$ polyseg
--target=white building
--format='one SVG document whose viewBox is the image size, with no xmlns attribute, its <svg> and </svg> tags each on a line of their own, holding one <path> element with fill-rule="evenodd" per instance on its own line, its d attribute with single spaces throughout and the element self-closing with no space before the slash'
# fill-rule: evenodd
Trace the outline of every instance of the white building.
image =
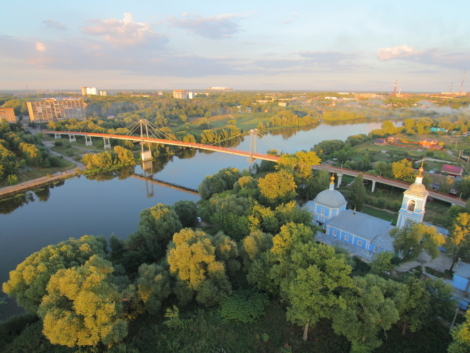
<svg viewBox="0 0 470 353">
<path fill-rule="evenodd" d="M 89 95 L 97 95 L 97 91 L 96 87 L 87 87 L 86 90 L 86 94 Z"/>
</svg>

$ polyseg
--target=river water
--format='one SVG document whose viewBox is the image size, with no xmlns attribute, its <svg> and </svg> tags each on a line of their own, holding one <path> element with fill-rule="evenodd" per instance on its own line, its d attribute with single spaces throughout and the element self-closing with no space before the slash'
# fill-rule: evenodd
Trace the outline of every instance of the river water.
<svg viewBox="0 0 470 353">
<path fill-rule="evenodd" d="M 82 176 L 68 180 L 63 183 L 36 193 L 28 192 L 25 197 L 19 197 L 14 200 L 0 201 L 0 284 L 8 280 L 8 273 L 12 270 L 29 255 L 48 245 L 57 243 L 72 237 L 77 238 L 83 235 L 102 235 L 108 238 L 113 233 L 123 238 L 136 231 L 140 212 L 159 203 L 172 205 L 179 200 L 188 200 L 197 201 L 199 196 L 159 185 L 151 184 L 139 179 L 128 177 L 134 169 L 124 170 L 114 177 L 103 175 L 90 180 Z M 173 157 L 159 159 L 154 165 L 154 178 L 196 189 L 205 176 L 213 174 L 226 167 L 235 167 L 241 170 L 248 167 L 248 160 L 244 157 L 220 153 L 194 152 L 185 158 Z M 323 140 L 337 139 L 344 140 L 351 135 L 366 133 L 381 127 L 382 122 L 366 122 L 354 124 L 338 125 L 321 125 L 303 130 L 285 129 L 277 131 L 258 140 L 258 152 L 263 153 L 272 148 L 289 153 L 309 149 Z M 0 305 L 0 320 L 23 311 L 8 298 L 7 305 Z M 247 137 L 236 149 L 249 150 L 249 141 Z M 142 169 L 137 166 L 134 173 L 142 174 Z"/>
</svg>

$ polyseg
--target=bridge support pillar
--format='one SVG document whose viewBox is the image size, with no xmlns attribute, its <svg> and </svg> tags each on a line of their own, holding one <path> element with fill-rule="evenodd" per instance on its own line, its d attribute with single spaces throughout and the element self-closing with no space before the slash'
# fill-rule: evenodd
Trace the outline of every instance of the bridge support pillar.
<svg viewBox="0 0 470 353">
<path fill-rule="evenodd" d="M 144 171 L 151 171 L 152 169 L 152 161 L 146 160 L 148 161 L 143 161 L 142 163 L 142 167 Z"/>
<path fill-rule="evenodd" d="M 74 135 L 69 135 L 69 141 L 70 143 L 75 142 L 76 142 L 76 136 Z"/>
<path fill-rule="evenodd" d="M 61 139 L 61 135 L 59 134 L 54 134 L 54 138 L 57 139 Z"/>
<path fill-rule="evenodd" d="M 147 161 L 152 160 L 152 155 L 151 150 L 147 150 L 145 151 L 143 150 L 141 154 L 141 157 L 143 162 Z"/>
<path fill-rule="evenodd" d="M 92 140 L 91 136 L 85 136 L 85 145 L 88 146 L 92 146 Z"/>
<path fill-rule="evenodd" d="M 104 148 L 105 150 L 110 149 L 111 149 L 110 139 L 108 138 L 103 137 L 104 143 Z"/>
<path fill-rule="evenodd" d="M 372 180 L 372 185 L 371 192 L 374 192 L 375 191 L 376 181 L 374 180 Z"/>
<path fill-rule="evenodd" d="M 340 187 L 342 182 L 342 178 L 343 174 L 339 173 L 337 175 L 337 188 L 339 188 Z"/>
</svg>

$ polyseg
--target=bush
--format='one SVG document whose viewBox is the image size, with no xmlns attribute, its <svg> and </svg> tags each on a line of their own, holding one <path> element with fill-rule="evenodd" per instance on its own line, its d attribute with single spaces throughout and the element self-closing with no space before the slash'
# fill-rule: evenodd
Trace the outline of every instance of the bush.
<svg viewBox="0 0 470 353">
<path fill-rule="evenodd" d="M 53 145 L 58 147 L 63 145 L 63 142 L 61 141 L 56 141 L 53 143 L 55 144 Z"/>
<path fill-rule="evenodd" d="M 255 293 L 249 290 L 240 290 L 235 292 L 224 300 L 221 305 L 221 315 L 224 319 L 237 321 L 243 323 L 250 323 L 255 321 L 262 315 L 269 304 L 269 300 L 267 294 Z"/>
<path fill-rule="evenodd" d="M 64 153 L 66 156 L 71 157 L 75 155 L 74 151 L 72 151 L 74 150 L 70 148 L 66 150 L 65 149 Z"/>
</svg>

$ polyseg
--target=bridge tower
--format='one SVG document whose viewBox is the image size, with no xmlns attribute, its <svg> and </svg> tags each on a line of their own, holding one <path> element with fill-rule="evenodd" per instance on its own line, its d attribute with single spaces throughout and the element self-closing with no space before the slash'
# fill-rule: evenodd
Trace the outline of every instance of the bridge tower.
<svg viewBox="0 0 470 353">
<path fill-rule="evenodd" d="M 257 140 L 258 130 L 256 129 L 252 129 L 249 131 L 250 137 L 250 155 L 249 159 L 251 163 L 256 158 L 253 158 L 253 153 L 254 155 L 257 151 Z"/>
<path fill-rule="evenodd" d="M 144 137 L 149 138 L 148 123 L 148 121 L 144 119 L 140 119 L 140 132 L 141 140 L 140 145 L 141 143 L 141 157 L 143 162 L 147 161 L 152 159 L 150 145 L 148 142 L 148 150 L 145 150 L 145 146 Z"/>
</svg>

